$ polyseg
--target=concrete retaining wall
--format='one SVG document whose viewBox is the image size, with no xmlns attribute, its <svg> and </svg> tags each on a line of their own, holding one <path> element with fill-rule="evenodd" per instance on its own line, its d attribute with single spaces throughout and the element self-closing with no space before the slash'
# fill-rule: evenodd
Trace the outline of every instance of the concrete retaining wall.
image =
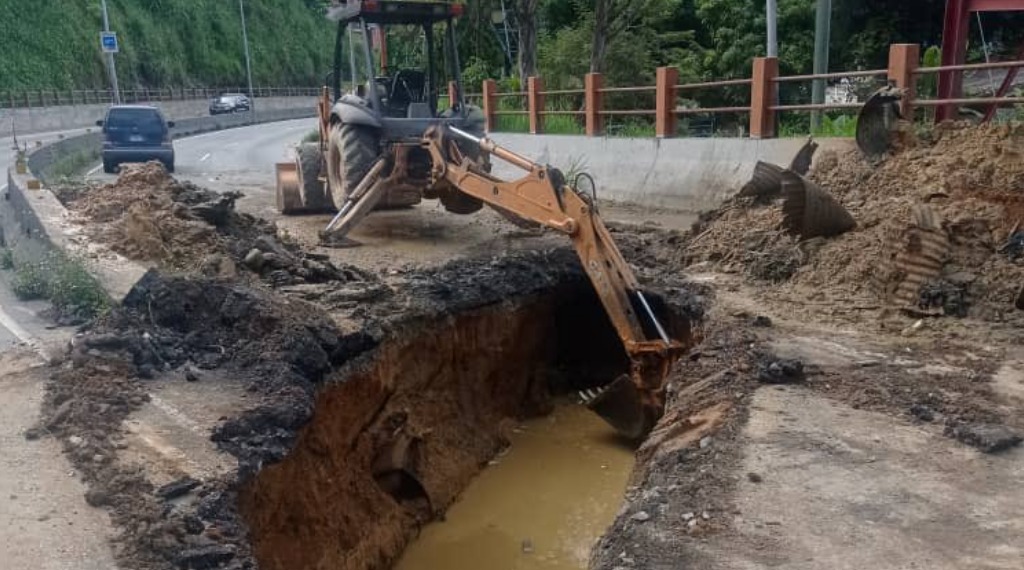
<svg viewBox="0 0 1024 570">
<path fill-rule="evenodd" d="M 710 209 L 735 193 L 751 176 L 757 161 L 761 160 L 785 166 L 789 164 L 805 141 L 801 139 L 771 139 L 765 140 L 713 138 L 645 139 L 495 133 L 490 136 L 502 146 L 539 162 L 551 164 L 565 170 L 576 164 L 595 178 L 599 198 L 649 207 L 693 211 Z M 827 149 L 853 149 L 853 139 L 821 139 L 818 154 Z M 507 179 L 518 175 L 517 169 L 495 159 L 494 173 Z"/>
<path fill-rule="evenodd" d="M 7 109 L 0 113 L 5 130 L 9 129 L 9 122 L 12 117 L 18 134 L 26 134 L 67 130 L 91 126 L 98 120 L 102 119 L 109 105 L 105 104 Z M 178 120 L 208 117 L 209 100 L 172 101 L 145 103 L 161 108 L 168 120 Z M 308 107 L 315 110 L 316 97 L 270 97 L 254 99 L 258 116 L 267 112 Z"/>
</svg>

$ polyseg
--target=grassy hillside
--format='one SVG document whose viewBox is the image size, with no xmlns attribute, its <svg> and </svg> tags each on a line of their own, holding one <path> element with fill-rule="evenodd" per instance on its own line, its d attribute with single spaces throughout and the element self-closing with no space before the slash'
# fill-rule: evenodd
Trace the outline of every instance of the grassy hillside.
<svg viewBox="0 0 1024 570">
<path fill-rule="evenodd" d="M 217 86 L 242 85 L 246 81 L 238 0 L 107 0 L 112 29 L 117 32 L 122 52 L 116 57 L 121 88 L 171 86 Z M 98 43 L 102 23 L 100 0 L 0 0 L 0 85 L 0 90 L 30 88 L 102 88 L 108 84 Z M 333 41 L 332 27 L 318 10 L 321 0 L 245 0 L 255 83 L 266 85 L 315 85 L 329 71 Z"/>
</svg>

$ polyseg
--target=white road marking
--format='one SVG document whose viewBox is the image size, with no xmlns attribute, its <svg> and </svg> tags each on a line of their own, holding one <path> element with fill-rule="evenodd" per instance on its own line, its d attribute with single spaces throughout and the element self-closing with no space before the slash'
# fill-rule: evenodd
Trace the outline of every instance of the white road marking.
<svg viewBox="0 0 1024 570">
<path fill-rule="evenodd" d="M 103 167 L 103 166 L 102 162 L 86 173 L 86 176 L 91 176 Z"/>
<path fill-rule="evenodd" d="M 206 153 L 201 159 L 200 157 L 200 162 L 203 162 L 207 160 L 211 155 L 211 153 Z"/>
</svg>

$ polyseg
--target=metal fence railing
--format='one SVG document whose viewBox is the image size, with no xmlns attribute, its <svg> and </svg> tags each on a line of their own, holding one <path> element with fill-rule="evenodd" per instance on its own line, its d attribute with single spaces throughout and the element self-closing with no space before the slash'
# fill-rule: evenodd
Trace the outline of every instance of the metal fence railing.
<svg viewBox="0 0 1024 570">
<path fill-rule="evenodd" d="M 0 90 L 0 108 L 32 108 L 68 105 L 103 104 L 111 104 L 114 99 L 112 90 L 79 90 L 38 89 L 34 90 Z M 224 93 L 248 93 L 248 89 L 244 87 L 212 88 L 169 87 L 165 88 L 121 89 L 120 93 L 122 103 L 154 102 L 210 99 Z M 259 86 L 253 88 L 253 96 L 258 98 L 275 97 L 313 97 L 319 94 L 320 87 L 269 87 Z"/>
<path fill-rule="evenodd" d="M 890 84 L 906 91 L 902 106 L 904 116 L 912 118 L 914 106 L 944 108 L 945 114 L 935 113 L 936 122 L 953 115 L 954 108 L 960 106 L 986 109 L 985 120 L 991 119 L 997 108 L 1024 105 L 1024 97 L 1010 92 L 1007 88 L 1015 72 L 1011 71 L 999 92 L 994 96 L 921 99 L 916 93 L 920 76 L 976 70 L 1001 69 L 1017 70 L 1024 66 L 1020 60 L 926 68 L 920 67 L 920 47 L 913 44 L 895 44 L 890 47 L 889 68 L 817 74 L 780 75 L 778 58 L 754 57 L 751 77 L 699 83 L 679 83 L 678 68 L 658 67 L 655 85 L 605 86 L 601 74 L 592 73 L 584 76 L 584 89 L 545 90 L 540 77 L 529 77 L 524 91 L 499 92 L 496 80 L 485 80 L 480 98 L 489 131 L 509 131 L 557 134 L 613 135 L 672 137 L 685 133 L 700 136 L 713 131 L 715 122 L 724 116 L 729 116 L 731 124 L 740 126 L 740 136 L 767 138 L 778 136 L 780 113 L 793 113 L 859 110 L 864 103 L 838 101 L 826 103 L 799 101 L 780 102 L 779 86 L 786 83 L 859 79 L 881 85 Z M 731 96 L 712 99 L 734 101 L 734 105 L 703 107 L 687 96 L 691 91 L 732 90 Z M 624 123 L 627 128 L 609 123 L 616 120 Z M 795 90 L 798 95 L 807 91 Z"/>
</svg>

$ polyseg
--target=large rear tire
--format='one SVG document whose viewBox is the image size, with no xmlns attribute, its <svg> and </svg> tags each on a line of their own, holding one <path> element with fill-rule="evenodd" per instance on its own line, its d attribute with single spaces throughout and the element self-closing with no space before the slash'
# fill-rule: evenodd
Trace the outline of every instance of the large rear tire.
<svg viewBox="0 0 1024 570">
<path fill-rule="evenodd" d="M 331 199 L 336 209 L 341 209 L 349 195 L 358 185 L 379 156 L 379 134 L 371 128 L 366 126 L 338 123 L 332 126 L 329 137 L 327 156 L 327 165 Z"/>
<path fill-rule="evenodd" d="M 303 143 L 296 148 L 296 162 L 298 169 L 298 176 L 302 200 L 306 209 L 312 212 L 327 212 L 333 209 L 333 202 L 326 194 L 324 186 L 320 179 L 321 159 L 319 143 Z"/>
</svg>

